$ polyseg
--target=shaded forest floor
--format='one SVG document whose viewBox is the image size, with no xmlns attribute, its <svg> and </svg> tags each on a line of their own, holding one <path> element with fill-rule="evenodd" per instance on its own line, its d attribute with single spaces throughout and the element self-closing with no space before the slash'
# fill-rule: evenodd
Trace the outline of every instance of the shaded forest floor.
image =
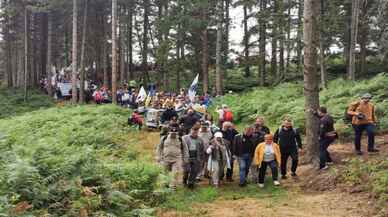
<svg viewBox="0 0 388 217">
<path fill-rule="evenodd" d="M 340 217 L 350 216 L 355 217 L 378 216 L 386 216 L 387 212 L 383 208 L 386 203 L 379 203 L 372 192 L 360 185 L 344 181 L 343 175 L 354 160 L 369 161 L 376 159 L 385 159 L 388 155 L 388 135 L 377 137 L 377 143 L 382 153 L 373 155 L 364 154 L 361 158 L 354 154 L 352 143 L 340 144 L 334 144 L 329 148 L 335 163 L 326 171 L 319 171 L 308 164 L 302 164 L 298 169 L 298 177 L 280 181 L 283 185 L 278 188 L 273 187 L 269 175 L 265 189 L 259 189 L 257 185 L 251 184 L 245 188 L 238 187 L 237 175 L 234 183 L 227 183 L 218 190 L 208 186 L 207 181 L 203 181 L 197 189 L 191 192 L 180 187 L 176 194 L 167 199 L 166 205 L 159 210 L 158 216 L 165 217 L 197 216 L 226 217 L 250 216 L 254 217 L 283 216 L 308 217 L 312 216 L 321 217 L 327 216 Z M 150 153 L 154 150 L 153 144 L 157 144 L 159 140 L 159 133 L 141 132 L 139 141 L 143 151 Z M 238 171 L 235 171 L 236 176 Z"/>
</svg>

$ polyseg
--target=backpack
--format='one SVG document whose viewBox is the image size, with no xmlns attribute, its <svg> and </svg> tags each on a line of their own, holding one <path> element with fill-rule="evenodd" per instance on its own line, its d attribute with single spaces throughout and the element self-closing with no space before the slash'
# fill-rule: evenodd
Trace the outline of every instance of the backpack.
<svg viewBox="0 0 388 217">
<path fill-rule="evenodd" d="M 344 122 L 348 124 L 351 123 L 352 123 L 353 117 L 352 115 L 348 114 L 348 106 L 345 110 L 344 115 L 344 119 L 343 117 Z M 360 104 L 360 102 L 357 102 L 356 106 L 356 110 L 357 108 Z"/>
<path fill-rule="evenodd" d="M 233 122 L 233 113 L 229 110 L 228 110 L 224 112 L 224 121 Z"/>
<path fill-rule="evenodd" d="M 168 136 L 166 135 L 162 137 L 161 144 L 161 150 L 165 149 L 164 148 L 164 144 L 167 139 Z M 181 148 L 182 154 L 184 150 L 183 145 L 183 141 L 181 137 L 178 137 L 181 145 Z"/>
</svg>

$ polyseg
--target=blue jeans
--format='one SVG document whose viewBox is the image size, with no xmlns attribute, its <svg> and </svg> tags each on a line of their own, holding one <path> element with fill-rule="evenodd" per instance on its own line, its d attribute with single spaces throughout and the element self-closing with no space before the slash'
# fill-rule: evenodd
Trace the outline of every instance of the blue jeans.
<svg viewBox="0 0 388 217">
<path fill-rule="evenodd" d="M 247 177 L 249 172 L 249 168 L 250 168 L 252 162 L 252 158 L 250 154 L 244 154 L 240 157 L 239 158 L 239 170 L 240 180 L 240 184 L 245 184 L 246 182 Z"/>
<path fill-rule="evenodd" d="M 361 150 L 361 140 L 362 134 L 364 130 L 367 132 L 368 138 L 368 150 L 370 150 L 374 149 L 375 137 L 375 125 L 373 124 L 365 124 L 361 125 L 353 125 L 353 126 L 355 133 L 355 142 L 354 140 L 356 150 L 359 151 Z"/>
</svg>

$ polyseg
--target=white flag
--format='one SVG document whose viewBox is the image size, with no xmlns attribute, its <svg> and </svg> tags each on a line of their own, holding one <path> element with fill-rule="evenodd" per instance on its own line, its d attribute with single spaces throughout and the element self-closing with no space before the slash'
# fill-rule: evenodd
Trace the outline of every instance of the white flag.
<svg viewBox="0 0 388 217">
<path fill-rule="evenodd" d="M 147 95 L 147 94 L 143 86 L 142 86 L 137 97 L 136 102 L 142 102 L 146 99 Z"/>
<path fill-rule="evenodd" d="M 188 95 L 191 102 L 194 102 L 195 100 L 196 93 L 198 85 L 199 78 L 199 74 L 198 74 L 193 81 L 188 91 Z"/>
</svg>

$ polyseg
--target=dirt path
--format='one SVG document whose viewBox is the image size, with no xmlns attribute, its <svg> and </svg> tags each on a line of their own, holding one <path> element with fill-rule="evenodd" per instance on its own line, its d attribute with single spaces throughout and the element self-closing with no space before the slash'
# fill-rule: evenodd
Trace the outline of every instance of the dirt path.
<svg viewBox="0 0 388 217">
<path fill-rule="evenodd" d="M 374 204 L 373 200 L 368 193 L 350 193 L 349 189 L 337 186 L 331 170 L 322 172 L 318 171 L 310 165 L 301 165 L 298 170 L 299 177 L 296 179 L 289 179 L 282 181 L 282 186 L 288 191 L 287 196 L 277 201 L 264 199 L 246 198 L 233 200 L 220 198 L 213 202 L 193 205 L 191 212 L 187 213 L 176 212 L 172 211 L 160 213 L 160 217 L 202 216 L 217 217 L 280 217 L 284 216 L 299 217 L 365 217 L 376 216 L 373 208 Z M 354 154 L 353 145 L 349 143 L 345 144 L 335 144 L 330 147 L 330 152 L 334 161 L 334 168 L 346 164 L 350 159 L 358 157 Z M 388 153 L 388 135 L 376 137 L 376 142 L 382 153 Z M 373 156 L 366 153 L 360 157 L 366 160 Z M 145 137 L 148 140 L 158 138 L 154 135 Z"/>
</svg>

